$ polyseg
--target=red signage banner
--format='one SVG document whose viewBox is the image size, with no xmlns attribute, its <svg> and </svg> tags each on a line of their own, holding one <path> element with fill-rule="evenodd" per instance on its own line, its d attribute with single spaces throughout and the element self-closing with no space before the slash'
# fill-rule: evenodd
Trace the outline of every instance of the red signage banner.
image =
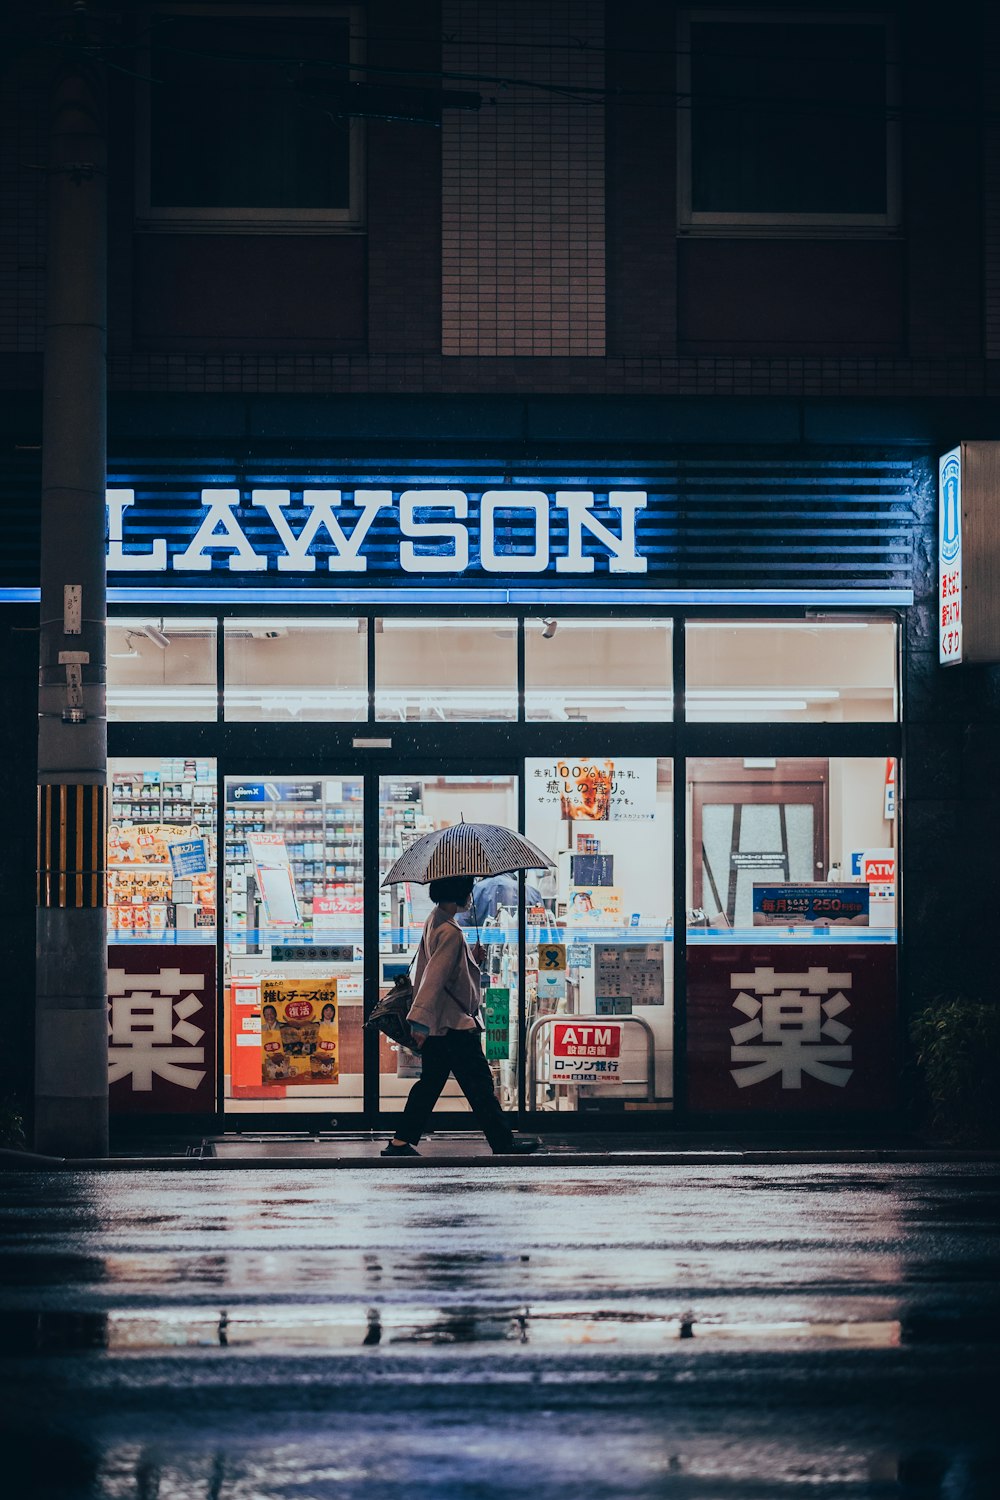
<svg viewBox="0 0 1000 1500">
<path fill-rule="evenodd" d="M 211 1113 L 215 1107 L 216 1011 L 215 945 L 114 944 L 109 947 L 108 970 L 109 1038 L 109 1103 L 112 1114 Z"/>
<path fill-rule="evenodd" d="M 688 1100 L 692 1111 L 837 1112 L 890 1110 L 896 1102 L 897 1078 L 896 1011 L 896 950 L 892 944 L 694 946 L 688 952 Z"/>
<path fill-rule="evenodd" d="M 620 1083 L 621 1025 L 612 1022 L 600 1021 L 570 1020 L 553 1024 L 551 1069 L 552 1081 L 575 1084 Z"/>
</svg>

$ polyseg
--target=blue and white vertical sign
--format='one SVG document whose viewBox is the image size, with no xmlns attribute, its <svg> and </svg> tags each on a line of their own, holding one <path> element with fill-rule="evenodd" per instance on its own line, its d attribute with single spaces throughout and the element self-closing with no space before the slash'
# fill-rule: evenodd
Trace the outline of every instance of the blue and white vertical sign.
<svg viewBox="0 0 1000 1500">
<path fill-rule="evenodd" d="M 941 664 L 960 664 L 963 659 L 962 596 L 962 449 L 957 447 L 940 457 L 939 464 L 938 549 L 939 573 L 938 617 L 939 631 L 939 660 Z"/>
</svg>

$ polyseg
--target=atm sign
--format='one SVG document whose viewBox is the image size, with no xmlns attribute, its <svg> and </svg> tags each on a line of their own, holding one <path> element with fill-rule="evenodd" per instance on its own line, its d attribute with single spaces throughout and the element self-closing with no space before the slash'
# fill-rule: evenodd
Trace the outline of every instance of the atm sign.
<svg viewBox="0 0 1000 1500">
<path fill-rule="evenodd" d="M 575 1057 L 580 1056 L 609 1056 L 618 1057 L 620 1053 L 621 1030 L 619 1026 L 575 1022 L 571 1023 L 559 1023 L 554 1026 L 553 1049 L 555 1056 Z"/>
<path fill-rule="evenodd" d="M 896 876 L 896 863 L 895 858 L 889 859 L 864 857 L 862 864 L 862 873 L 864 881 L 870 884 L 894 883 Z"/>
</svg>

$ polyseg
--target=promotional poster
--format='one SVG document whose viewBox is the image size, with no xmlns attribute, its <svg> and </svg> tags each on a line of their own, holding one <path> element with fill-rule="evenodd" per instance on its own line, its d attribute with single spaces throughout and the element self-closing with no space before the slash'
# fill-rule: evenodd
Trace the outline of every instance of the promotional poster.
<svg viewBox="0 0 1000 1500">
<path fill-rule="evenodd" d="M 306 980 L 265 978 L 261 982 L 261 1028 L 262 1074 L 264 1083 L 319 1084 L 337 1083 L 339 1075 L 339 1029 L 336 978 Z"/>
</svg>

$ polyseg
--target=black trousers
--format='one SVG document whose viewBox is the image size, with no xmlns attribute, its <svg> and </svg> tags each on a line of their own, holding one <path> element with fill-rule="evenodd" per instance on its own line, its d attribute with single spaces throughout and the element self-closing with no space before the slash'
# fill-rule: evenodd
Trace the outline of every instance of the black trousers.
<svg viewBox="0 0 1000 1500">
<path fill-rule="evenodd" d="M 479 1031 L 448 1030 L 443 1036 L 428 1036 L 421 1047 L 422 1075 L 411 1088 L 397 1135 L 415 1146 L 419 1142 L 449 1075 L 453 1073 L 470 1106 L 477 1126 L 481 1129 L 494 1152 L 508 1151 L 514 1137 L 494 1091 L 492 1076 L 483 1052 Z"/>
</svg>

